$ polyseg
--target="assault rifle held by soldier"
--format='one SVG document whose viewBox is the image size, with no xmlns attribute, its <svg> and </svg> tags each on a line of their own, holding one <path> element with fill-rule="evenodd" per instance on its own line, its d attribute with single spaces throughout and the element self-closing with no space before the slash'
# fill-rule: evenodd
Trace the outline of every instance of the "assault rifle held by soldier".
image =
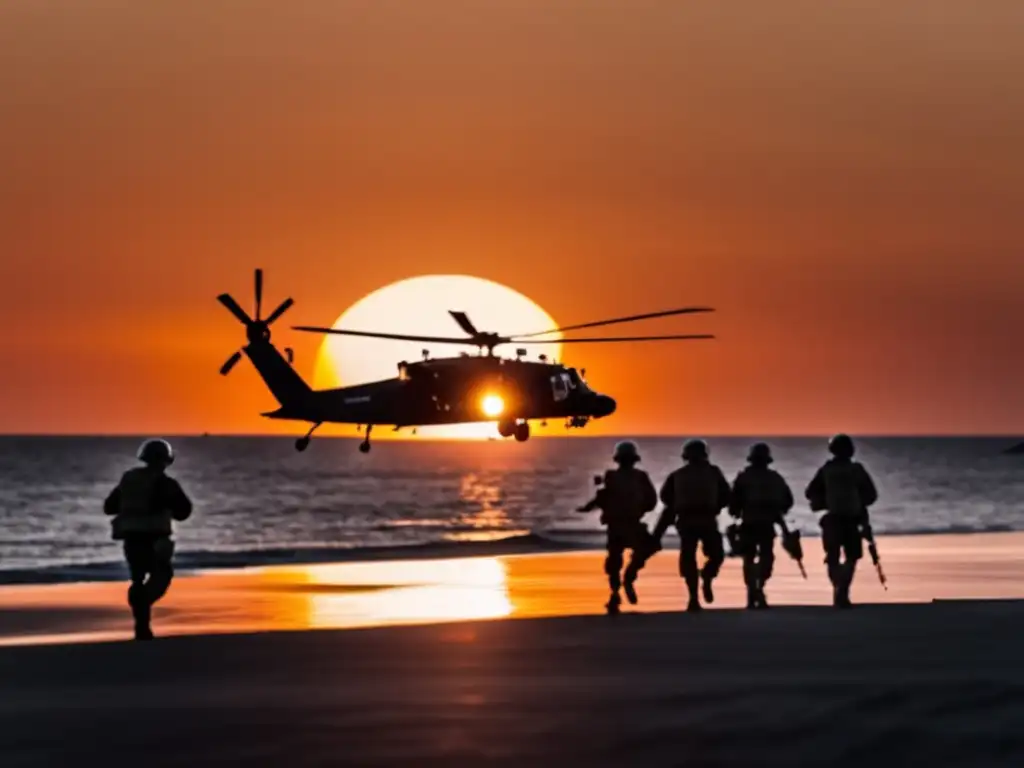
<svg viewBox="0 0 1024 768">
<path fill-rule="evenodd" d="M 881 564 L 876 542 L 874 538 L 873 531 L 869 520 L 865 519 L 861 529 L 863 537 L 868 543 L 868 549 L 870 556 L 878 574 L 880 582 L 885 590 L 887 590 L 887 579 L 885 575 Z"/>
</svg>

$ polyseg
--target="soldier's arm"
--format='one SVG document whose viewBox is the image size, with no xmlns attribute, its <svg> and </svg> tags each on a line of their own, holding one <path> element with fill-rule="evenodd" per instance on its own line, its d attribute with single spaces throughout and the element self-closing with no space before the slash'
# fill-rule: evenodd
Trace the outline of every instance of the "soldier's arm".
<svg viewBox="0 0 1024 768">
<path fill-rule="evenodd" d="M 104 514 L 111 516 L 116 515 L 120 510 L 120 485 L 113 487 L 113 489 L 104 501 Z"/>
<path fill-rule="evenodd" d="M 167 507 L 171 512 L 173 518 L 178 521 L 186 521 L 191 515 L 193 510 L 193 506 L 191 501 L 177 481 L 168 477 L 164 483 L 165 503 Z"/>
<path fill-rule="evenodd" d="M 812 510 L 816 511 L 820 511 L 825 495 L 824 480 L 822 470 L 819 468 L 806 488 L 805 495 L 806 499 L 810 502 Z"/>
<path fill-rule="evenodd" d="M 644 471 L 642 474 L 642 491 L 643 495 L 642 504 L 642 508 L 644 513 L 652 511 L 656 508 L 658 501 L 658 494 L 648 474 Z"/>
<path fill-rule="evenodd" d="M 791 489 L 789 485 L 781 475 L 777 475 L 780 486 L 780 492 L 782 503 L 782 509 L 781 511 L 783 515 L 787 514 L 795 504 L 795 500 Z"/>
<path fill-rule="evenodd" d="M 660 541 L 669 526 L 675 522 L 674 489 L 674 477 L 671 473 L 664 483 L 660 491 L 659 496 L 660 500 L 663 504 L 663 508 L 655 527 L 653 534 L 655 538 Z"/>
<path fill-rule="evenodd" d="M 729 507 L 731 502 L 732 494 L 731 488 L 729 483 L 721 469 L 717 467 L 718 497 L 719 511 Z"/>
<path fill-rule="evenodd" d="M 671 473 L 661 487 L 659 494 L 659 498 L 661 502 L 666 508 L 674 508 L 674 477 Z"/>
<path fill-rule="evenodd" d="M 577 511 L 583 513 L 590 512 L 601 507 L 603 503 L 605 491 L 603 488 L 598 490 L 590 501 L 583 505 L 577 508 Z"/>
<path fill-rule="evenodd" d="M 870 507 L 878 501 L 878 495 L 877 488 L 871 476 L 863 465 L 857 465 L 861 468 L 859 472 L 860 492 L 861 498 L 865 508 Z"/>
<path fill-rule="evenodd" d="M 733 483 L 731 496 L 729 504 L 729 514 L 733 517 L 737 519 L 741 517 L 741 513 L 743 506 L 743 495 L 741 478 L 743 473 L 739 473 Z"/>
</svg>

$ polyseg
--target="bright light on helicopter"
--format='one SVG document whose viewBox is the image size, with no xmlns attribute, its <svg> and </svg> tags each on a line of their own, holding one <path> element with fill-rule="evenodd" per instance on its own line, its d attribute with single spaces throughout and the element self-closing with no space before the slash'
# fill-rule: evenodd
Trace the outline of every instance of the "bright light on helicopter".
<svg viewBox="0 0 1024 768">
<path fill-rule="evenodd" d="M 484 397 L 481 404 L 483 413 L 488 417 L 493 418 L 500 416 L 504 409 L 504 403 L 501 397 L 493 394 L 489 394 Z"/>
</svg>

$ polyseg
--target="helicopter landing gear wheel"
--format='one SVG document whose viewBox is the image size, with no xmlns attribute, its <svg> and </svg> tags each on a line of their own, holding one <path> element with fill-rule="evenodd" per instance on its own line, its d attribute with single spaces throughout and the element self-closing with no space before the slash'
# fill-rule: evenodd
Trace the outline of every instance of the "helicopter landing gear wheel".
<svg viewBox="0 0 1024 768">
<path fill-rule="evenodd" d="M 359 451 L 364 454 L 369 453 L 371 449 L 370 436 L 372 429 L 372 425 L 367 425 L 364 440 L 360 443 L 359 447 Z"/>
<path fill-rule="evenodd" d="M 518 442 L 526 442 L 530 436 L 530 430 L 528 422 L 523 422 L 515 425 L 514 434 L 515 440 Z"/>
<path fill-rule="evenodd" d="M 500 436 L 506 438 L 513 436 L 515 433 L 516 425 L 514 421 L 508 420 L 503 420 L 498 422 L 497 428 Z"/>
<path fill-rule="evenodd" d="M 322 423 L 315 423 L 304 436 L 296 440 L 295 445 L 296 451 L 301 452 L 305 451 L 308 447 L 310 443 L 312 435 L 321 424 Z"/>
</svg>

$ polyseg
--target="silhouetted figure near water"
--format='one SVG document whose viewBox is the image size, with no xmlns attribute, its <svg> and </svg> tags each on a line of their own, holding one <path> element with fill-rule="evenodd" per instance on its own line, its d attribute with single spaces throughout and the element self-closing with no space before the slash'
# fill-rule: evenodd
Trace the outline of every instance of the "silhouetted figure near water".
<svg viewBox="0 0 1024 768">
<path fill-rule="evenodd" d="M 680 574 L 685 580 L 689 595 L 688 611 L 701 610 L 698 588 L 702 582 L 704 602 L 712 603 L 714 598 L 712 585 L 725 559 L 722 537 L 718 527 L 717 516 L 730 503 L 730 487 L 720 468 L 710 462 L 708 446 L 703 440 L 692 440 L 685 444 L 682 454 L 684 466 L 670 473 L 659 493 L 664 507 L 653 536 L 659 543 L 670 525 L 675 525 L 680 537 Z M 698 569 L 696 555 L 698 544 L 707 560 L 702 570 Z"/>
<path fill-rule="evenodd" d="M 611 614 L 618 613 L 621 604 L 620 587 L 632 605 L 638 602 L 635 585 L 638 574 L 647 560 L 656 550 L 653 539 L 642 519 L 645 514 L 653 510 L 657 504 L 657 493 L 647 473 L 635 466 L 641 459 L 635 442 L 626 441 L 616 444 L 613 460 L 619 465 L 616 469 L 608 470 L 600 480 L 602 486 L 593 499 L 577 511 L 584 512 L 601 509 L 600 521 L 607 526 L 607 554 L 605 566 L 611 594 L 605 609 Z M 630 561 L 622 573 L 625 549 L 631 549 Z"/>
<path fill-rule="evenodd" d="M 793 493 L 783 477 L 769 466 L 773 461 L 770 447 L 764 443 L 756 443 L 751 447 L 748 457 L 749 466 L 740 472 L 733 483 L 729 513 L 740 521 L 740 548 L 743 559 L 743 573 L 747 591 L 747 609 L 768 608 L 764 589 L 773 572 L 774 561 L 775 525 L 781 521 L 794 504 Z"/>
<path fill-rule="evenodd" d="M 806 496 L 813 511 L 825 511 L 820 522 L 829 578 L 833 586 L 835 607 L 846 608 L 851 606 L 849 594 L 858 561 L 863 557 L 862 530 L 869 524 L 868 508 L 878 500 L 877 489 L 869 473 L 860 463 L 853 461 L 855 447 L 851 437 L 840 433 L 829 441 L 829 450 L 834 456 L 820 468 L 806 489 Z"/>
<path fill-rule="evenodd" d="M 166 469 L 173 463 L 174 453 L 169 443 L 160 439 L 147 441 L 140 447 L 138 458 L 144 465 L 127 471 L 105 501 L 104 512 L 112 517 L 112 538 L 124 541 L 124 553 L 132 576 L 127 598 L 135 621 L 135 636 L 137 640 L 147 640 L 153 637 L 150 623 L 152 606 L 167 592 L 173 577 L 173 521 L 184 521 L 192 514 L 192 504 L 177 481 L 166 475 Z"/>
</svg>

